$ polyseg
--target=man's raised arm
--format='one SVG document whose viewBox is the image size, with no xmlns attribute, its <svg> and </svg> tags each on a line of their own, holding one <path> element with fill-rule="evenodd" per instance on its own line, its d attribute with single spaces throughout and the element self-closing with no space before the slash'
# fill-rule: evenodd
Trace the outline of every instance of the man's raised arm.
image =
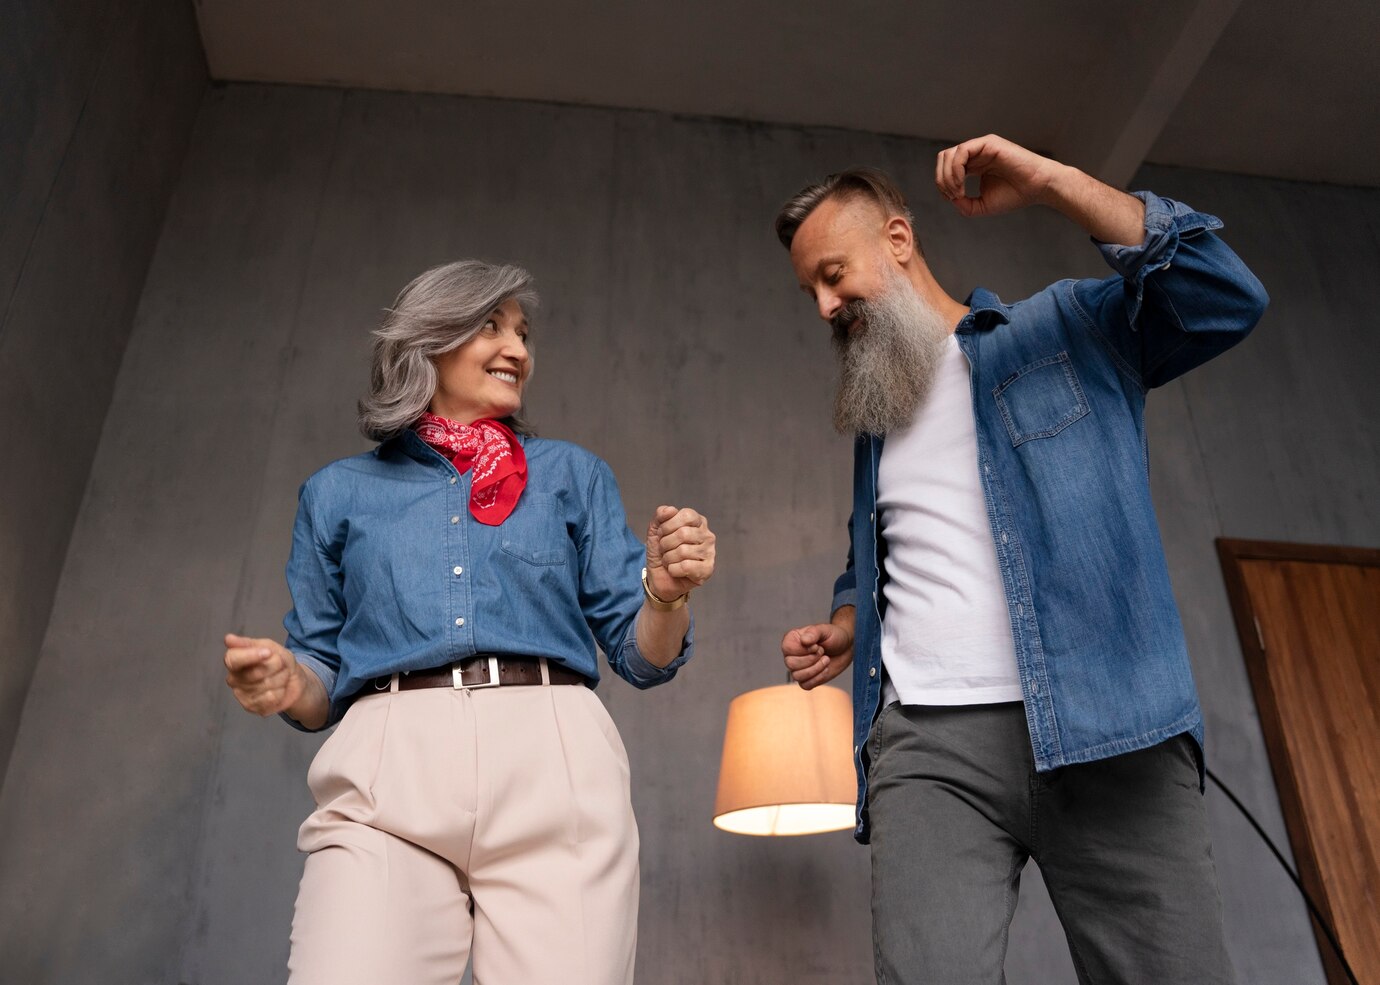
<svg viewBox="0 0 1380 985">
<path fill-rule="evenodd" d="M 1001 214 L 1038 203 L 1056 209 L 1101 242 L 1138 247 L 1144 238 L 1144 207 L 1141 201 L 1096 179 L 1075 168 L 1037 154 L 994 134 L 962 142 L 941 152 L 936 163 L 936 185 L 964 217 Z M 964 180 L 969 176 L 980 177 L 980 194 L 970 198 L 964 194 Z"/>
</svg>

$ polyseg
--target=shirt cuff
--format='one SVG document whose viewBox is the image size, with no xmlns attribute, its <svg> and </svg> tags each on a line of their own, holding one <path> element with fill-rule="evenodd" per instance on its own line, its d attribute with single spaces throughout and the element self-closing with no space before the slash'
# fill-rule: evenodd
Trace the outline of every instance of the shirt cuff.
<svg viewBox="0 0 1380 985">
<path fill-rule="evenodd" d="M 690 659 L 693 653 L 694 637 L 694 616 L 691 612 L 689 624 L 682 642 L 681 651 L 671 663 L 664 667 L 659 667 L 649 661 L 642 653 L 637 644 L 636 621 L 631 633 L 622 648 L 622 661 L 626 680 L 640 688 L 647 688 L 667 682 L 675 676 L 676 671 Z M 636 618 L 641 619 L 641 611 Z"/>
<path fill-rule="evenodd" d="M 297 660 L 320 679 L 328 696 L 332 694 L 337 676 L 337 671 L 316 657 L 299 651 L 291 651 Z M 326 723 L 319 729 L 308 728 L 284 712 L 278 716 L 296 730 L 308 733 L 319 732 L 333 724 L 339 719 L 332 700 Z"/>
<path fill-rule="evenodd" d="M 836 580 L 833 587 L 833 601 L 830 614 L 837 611 L 840 607 L 848 605 L 856 606 L 857 593 L 856 584 L 856 571 L 850 566 Z"/>
<path fill-rule="evenodd" d="M 1144 238 L 1139 246 L 1129 246 L 1104 243 L 1094 240 L 1108 265 L 1129 283 L 1132 289 L 1127 298 L 1128 319 L 1133 328 L 1142 302 L 1145 278 L 1156 271 L 1169 267 L 1177 251 L 1180 241 L 1205 232 L 1222 228 L 1223 222 L 1215 216 L 1197 211 L 1180 202 L 1159 196 L 1148 190 L 1131 193 L 1145 205 Z"/>
</svg>

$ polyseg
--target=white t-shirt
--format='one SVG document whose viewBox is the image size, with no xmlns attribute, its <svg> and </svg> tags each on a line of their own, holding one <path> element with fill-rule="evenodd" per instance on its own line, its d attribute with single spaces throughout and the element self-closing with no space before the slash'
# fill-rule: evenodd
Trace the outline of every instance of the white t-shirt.
<svg viewBox="0 0 1380 985">
<path fill-rule="evenodd" d="M 1009 615 L 986 506 L 978 475 L 977 449 L 968 360 L 951 335 L 932 388 L 909 428 L 887 435 L 881 455 L 878 484 L 879 528 L 887 546 L 885 595 L 887 608 L 882 627 L 882 658 L 887 677 L 882 699 L 910 704 L 959 705 L 1022 700 Z"/>
</svg>

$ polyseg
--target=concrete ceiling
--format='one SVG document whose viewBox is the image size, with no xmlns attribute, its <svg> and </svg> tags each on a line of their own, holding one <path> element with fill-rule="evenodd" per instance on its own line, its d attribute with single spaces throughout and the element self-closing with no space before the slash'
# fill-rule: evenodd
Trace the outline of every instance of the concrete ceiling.
<svg viewBox="0 0 1380 985">
<path fill-rule="evenodd" d="M 211 72 L 214 78 L 448 93 L 655 110 L 780 123 L 833 126 L 948 141 L 995 131 L 1124 185 L 1142 161 L 1340 184 L 1380 186 L 1380 64 L 1371 53 L 1380 31 L 1380 5 L 1371 0 L 1335 0 L 1305 5 L 1289 0 L 993 0 L 978 4 L 912 0 L 857 0 L 847 7 L 827 0 L 705 0 L 692 4 L 647 0 L 609 0 L 596 4 L 533 0 L 195 0 Z"/>
</svg>

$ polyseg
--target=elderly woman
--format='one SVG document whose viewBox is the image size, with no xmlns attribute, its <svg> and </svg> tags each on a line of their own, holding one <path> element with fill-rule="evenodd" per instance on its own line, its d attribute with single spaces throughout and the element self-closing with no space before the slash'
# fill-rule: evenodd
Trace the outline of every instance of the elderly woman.
<svg viewBox="0 0 1380 985">
<path fill-rule="evenodd" d="M 657 508 L 643 546 L 629 530 L 615 479 L 602 459 L 570 443 L 537 438 L 518 414 L 532 366 L 528 317 L 537 301 L 525 270 L 470 260 L 428 270 L 403 290 L 376 335 L 371 391 L 361 403 L 360 429 L 379 446 L 325 467 L 302 485 L 287 574 L 294 606 L 286 619 L 287 643 L 227 635 L 228 683 L 244 708 L 260 715 L 279 713 L 306 732 L 340 723 L 312 762 L 307 781 L 318 805 L 299 831 L 298 848 L 308 853 L 293 921 L 290 972 L 293 983 L 457 983 L 473 950 L 474 978 L 485 985 L 606 985 L 632 981 L 638 892 L 638 837 L 629 797 L 629 765 L 616 728 L 592 689 L 598 680 L 596 642 L 617 674 L 640 689 L 667 682 L 692 653 L 688 592 L 713 574 L 716 540 L 703 517 L 692 509 Z"/>
</svg>

